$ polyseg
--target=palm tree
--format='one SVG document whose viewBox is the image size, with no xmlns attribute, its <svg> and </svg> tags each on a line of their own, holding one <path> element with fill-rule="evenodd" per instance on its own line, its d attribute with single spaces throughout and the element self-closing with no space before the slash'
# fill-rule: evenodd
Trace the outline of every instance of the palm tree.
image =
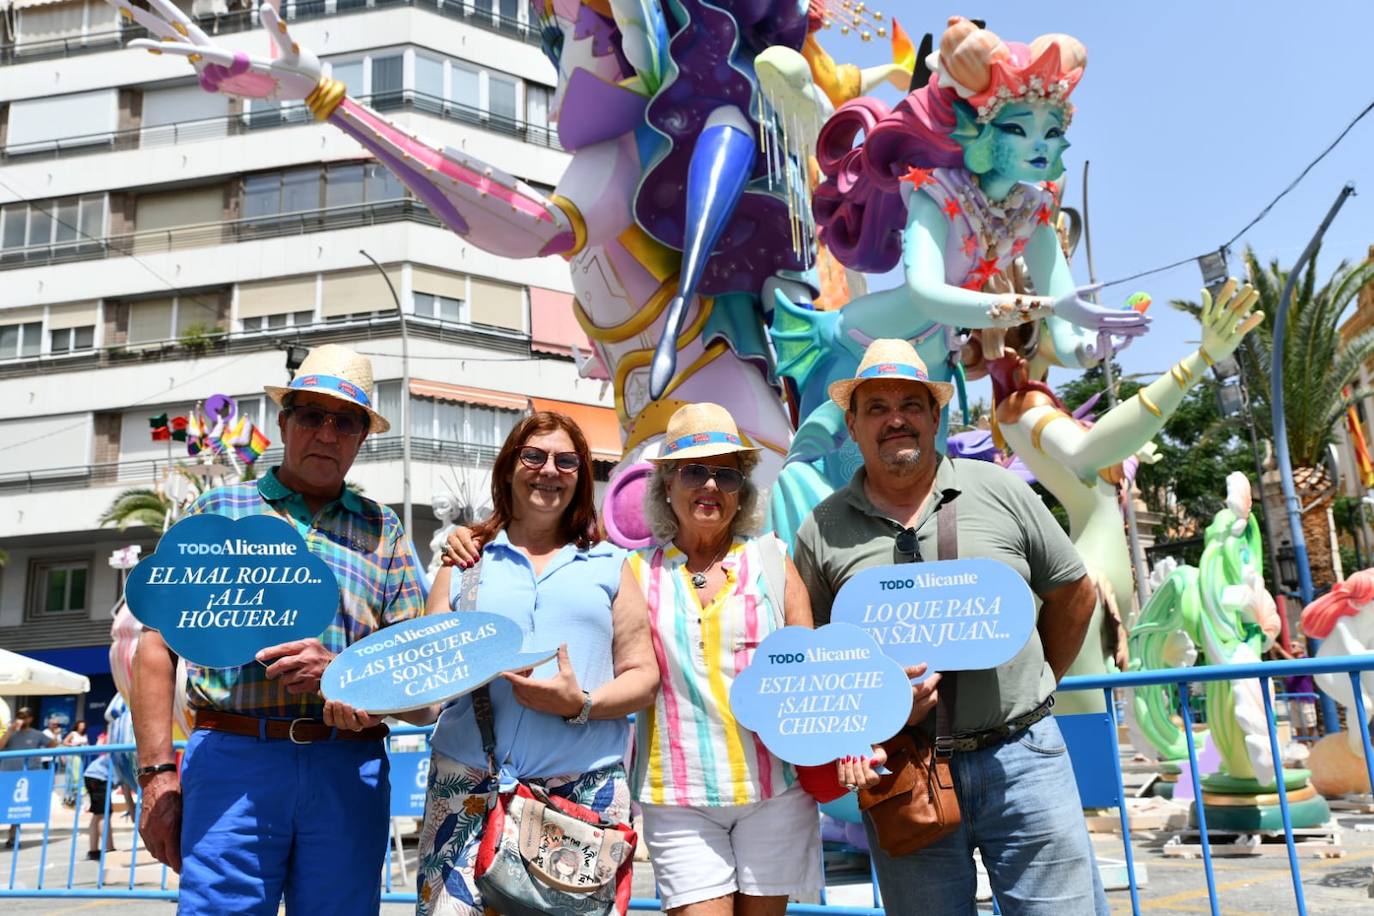
<svg viewBox="0 0 1374 916">
<path fill-rule="evenodd" d="M 157 490 L 146 488 L 130 488 L 119 493 L 113 502 L 101 516 L 99 522 L 102 526 L 113 524 L 121 531 L 131 527 L 149 527 L 160 533 L 165 531 L 176 508 L 172 500 Z"/>
<path fill-rule="evenodd" d="M 1315 255 L 1295 284 L 1282 354 L 1284 382 L 1283 400 L 1288 442 L 1314 585 L 1319 589 L 1335 582 L 1326 508 L 1335 492 L 1324 462 L 1327 446 L 1335 441 L 1335 428 L 1349 405 L 1369 392 L 1358 391 L 1347 397 L 1343 392 L 1358 376 L 1360 367 L 1374 355 L 1374 330 L 1344 341 L 1339 330 L 1344 314 L 1363 286 L 1374 281 L 1374 259 L 1352 265 L 1344 260 L 1319 288 Z M 1265 267 L 1248 247 L 1244 256 L 1249 282 L 1257 289 L 1266 318 L 1236 354 L 1248 385 L 1255 423 L 1260 435 L 1272 437 L 1270 385 L 1273 331 L 1288 274 L 1274 259 Z M 1198 316 L 1200 304 L 1175 299 L 1173 306 Z"/>
</svg>

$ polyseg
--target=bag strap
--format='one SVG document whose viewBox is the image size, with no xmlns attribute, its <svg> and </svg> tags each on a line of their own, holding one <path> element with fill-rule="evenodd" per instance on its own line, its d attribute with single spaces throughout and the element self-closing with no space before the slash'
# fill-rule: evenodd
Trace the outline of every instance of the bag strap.
<svg viewBox="0 0 1374 916">
<path fill-rule="evenodd" d="M 947 757 L 953 754 L 953 726 L 954 710 L 957 697 L 957 672 L 944 672 L 937 694 L 936 715 L 936 756 Z M 939 561 L 958 559 L 958 535 L 957 531 L 958 511 L 956 497 L 942 500 L 937 510 L 936 518 L 937 532 L 937 554 Z"/>
<path fill-rule="evenodd" d="M 498 771 L 495 758 L 496 740 L 494 729 L 494 713 L 488 685 L 484 684 L 471 693 L 472 705 L 482 744 L 483 752 L 488 762 L 490 773 L 494 776 Z M 462 612 L 475 610 L 480 579 L 481 562 L 480 557 L 477 562 L 463 571 L 461 577 L 455 579 L 451 578 L 451 582 L 458 581 L 456 595 L 458 601 L 456 610 Z"/>
<path fill-rule="evenodd" d="M 765 579 L 765 587 L 773 613 L 773 627 L 775 631 L 785 627 L 784 597 L 785 593 L 785 548 L 777 536 L 763 535 L 756 541 Z"/>
</svg>

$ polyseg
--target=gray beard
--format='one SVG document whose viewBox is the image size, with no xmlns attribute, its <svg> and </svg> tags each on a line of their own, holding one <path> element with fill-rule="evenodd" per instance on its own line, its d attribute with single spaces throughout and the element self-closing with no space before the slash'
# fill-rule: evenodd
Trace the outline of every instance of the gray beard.
<svg viewBox="0 0 1374 916">
<path fill-rule="evenodd" d="M 903 475 L 912 473 L 919 467 L 923 452 L 920 445 L 891 456 L 881 456 L 881 460 L 889 471 L 895 474 Z"/>
</svg>

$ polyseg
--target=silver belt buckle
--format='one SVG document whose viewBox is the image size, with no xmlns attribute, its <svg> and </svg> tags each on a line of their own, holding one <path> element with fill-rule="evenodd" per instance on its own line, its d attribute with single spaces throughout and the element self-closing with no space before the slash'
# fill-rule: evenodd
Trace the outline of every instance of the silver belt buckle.
<svg viewBox="0 0 1374 916">
<path fill-rule="evenodd" d="M 292 720 L 288 729 L 288 739 L 293 743 L 299 745 L 309 745 L 314 743 L 313 739 L 302 740 L 297 738 L 294 733 L 295 729 L 298 724 L 304 723 L 311 724 L 313 720 L 303 717 Z"/>
</svg>

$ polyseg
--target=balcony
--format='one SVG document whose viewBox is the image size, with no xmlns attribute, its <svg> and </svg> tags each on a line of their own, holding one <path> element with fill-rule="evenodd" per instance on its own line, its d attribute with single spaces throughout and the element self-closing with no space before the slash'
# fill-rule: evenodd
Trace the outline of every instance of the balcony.
<svg viewBox="0 0 1374 916">
<path fill-rule="evenodd" d="M 148 460 L 84 465 L 28 471 L 0 473 L 0 493 L 29 493 L 46 491 L 82 489 L 105 486 L 129 486 L 155 483 L 164 477 L 169 465 L 185 465 L 192 459 L 182 458 Z M 450 465 L 458 464 L 476 467 L 491 467 L 500 446 L 411 437 L 411 461 Z M 403 451 L 402 439 L 398 431 L 386 435 L 365 439 L 355 461 L 366 463 L 401 460 Z M 280 463 L 282 455 L 280 447 L 267 450 L 258 460 L 258 467 L 267 468 Z"/>
<path fill-rule="evenodd" d="M 147 128 L 137 128 L 5 147 L 0 153 L 0 162 L 14 163 L 55 158 L 68 158 L 96 153 L 154 148 L 207 140 L 217 140 L 282 127 L 316 123 L 301 104 L 267 108 L 254 108 L 246 113 Z M 555 129 L 490 114 L 475 107 L 449 101 L 417 91 L 405 90 L 357 99 L 380 112 L 418 112 L 512 137 L 537 146 L 562 151 Z"/>
<path fill-rule="evenodd" d="M 0 254 L 0 270 L 52 265 L 121 256 L 154 254 L 216 245 L 300 235 L 308 233 L 373 226 L 405 221 L 441 228 L 443 224 L 420 202 L 409 199 L 397 199 L 373 204 L 353 205 L 123 234 L 53 244 L 4 249 Z"/>
<path fill-rule="evenodd" d="M 231 355 L 283 348 L 290 344 L 301 344 L 312 347 L 331 342 L 355 344 L 361 341 L 397 338 L 401 323 L 394 313 L 253 331 L 241 331 L 216 335 L 208 344 L 191 348 L 176 340 L 143 342 L 55 355 L 0 361 L 0 379 L 107 368 L 152 361 L 171 361 L 211 355 Z M 411 337 L 534 359 L 559 359 L 551 354 L 532 352 L 528 335 L 505 328 L 481 324 L 463 324 L 407 315 L 406 326 Z M 72 469 L 56 469 L 37 473 L 68 474 Z"/>
<path fill-rule="evenodd" d="M 481 11 L 458 0 L 306 0 L 306 2 L 284 3 L 287 21 L 306 21 L 391 8 L 414 7 L 533 45 L 541 45 L 540 29 L 535 25 L 518 21 L 491 11 Z M 0 45 L 0 65 L 102 52 L 126 47 L 130 40 L 149 37 L 147 31 L 131 23 L 130 27 L 76 37 Z M 260 24 L 252 10 L 241 10 L 217 16 L 198 17 L 195 22 L 209 35 L 228 34 L 253 30 Z"/>
</svg>

